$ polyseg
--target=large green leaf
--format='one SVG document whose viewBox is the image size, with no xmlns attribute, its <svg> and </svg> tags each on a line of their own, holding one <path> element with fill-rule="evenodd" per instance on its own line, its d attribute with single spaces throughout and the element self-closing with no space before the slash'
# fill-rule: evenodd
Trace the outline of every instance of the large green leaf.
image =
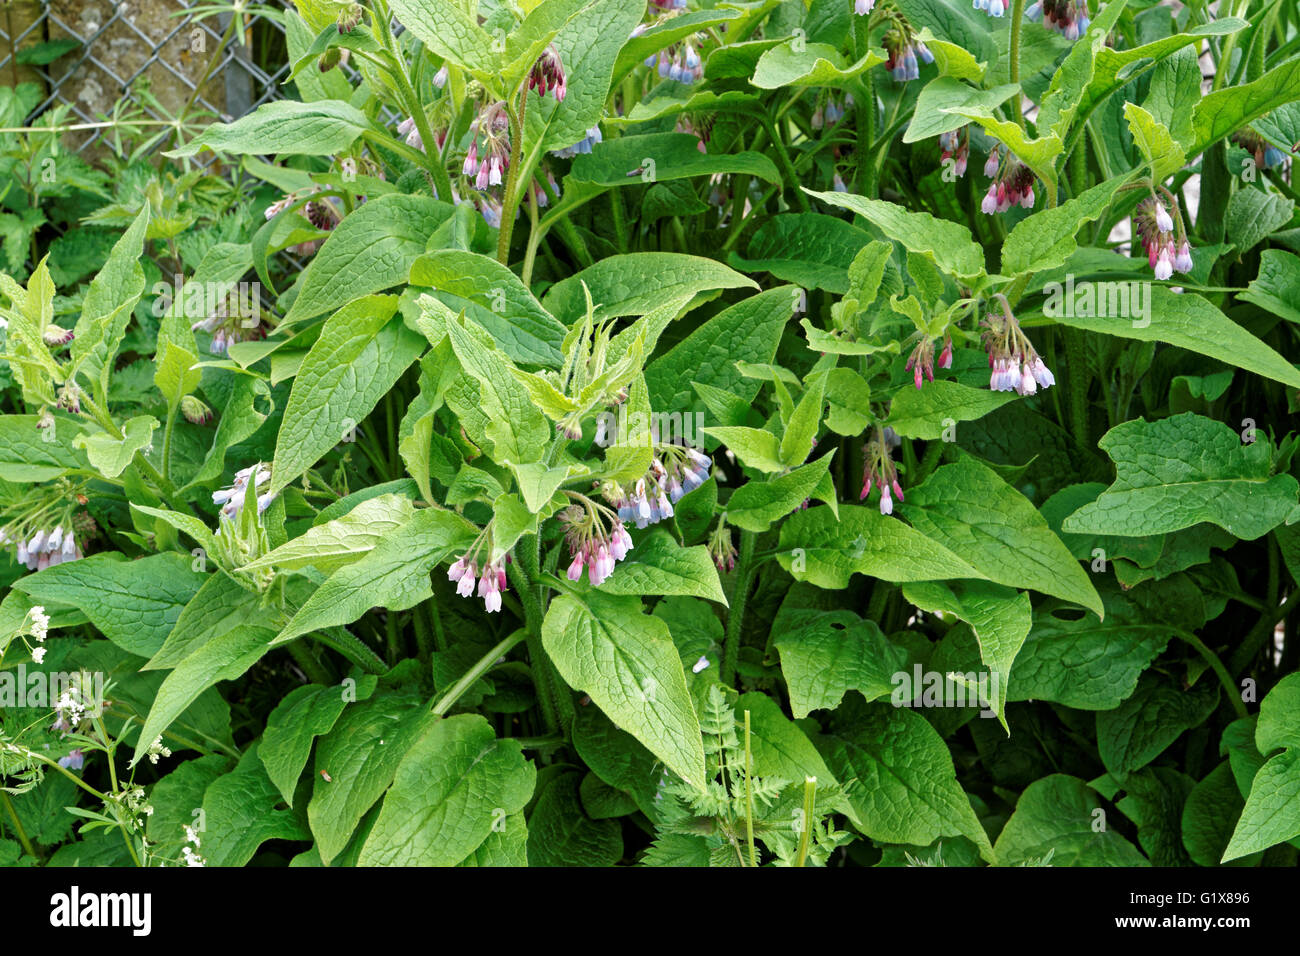
<svg viewBox="0 0 1300 956">
<path fill-rule="evenodd" d="M 251 113 L 229 124 L 213 124 L 202 131 L 193 141 L 166 154 L 173 157 L 192 157 L 205 148 L 233 155 L 296 155 L 327 156 L 343 152 L 371 126 L 365 115 L 347 102 L 333 100 L 305 103 L 289 100 L 279 100 L 263 104 Z"/>
</svg>

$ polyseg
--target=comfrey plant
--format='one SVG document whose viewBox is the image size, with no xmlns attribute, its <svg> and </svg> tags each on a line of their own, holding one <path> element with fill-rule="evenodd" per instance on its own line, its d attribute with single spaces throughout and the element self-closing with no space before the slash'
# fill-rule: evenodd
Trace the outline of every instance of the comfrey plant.
<svg viewBox="0 0 1300 956">
<path fill-rule="evenodd" d="M 55 686 L 55 675 L 100 675 L 108 700 L 75 689 L 0 707 L 0 861 L 121 865 L 1177 866 L 1296 865 L 1294 724 L 1300 719 L 1300 486 L 1293 421 L 1300 396 L 1293 164 L 1300 86 L 1294 6 L 935 0 L 829 0 L 776 4 L 555 0 L 521 3 L 380 0 L 285 9 L 287 96 L 228 123 L 169 127 L 165 151 L 42 187 L 38 173 L 64 116 L 0 140 L 13 188 L 0 197 L 0 576 L 0 685 Z M 8 130 L 39 105 L 32 91 L 0 93 Z M 94 208 L 84 236 L 63 228 Z"/>
</svg>

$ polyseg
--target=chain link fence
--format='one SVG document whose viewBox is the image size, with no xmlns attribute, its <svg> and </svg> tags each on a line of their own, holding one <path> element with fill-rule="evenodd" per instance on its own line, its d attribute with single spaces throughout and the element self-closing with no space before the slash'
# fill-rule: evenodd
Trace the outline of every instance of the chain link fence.
<svg viewBox="0 0 1300 956">
<path fill-rule="evenodd" d="M 230 11 L 199 0 L 0 0 L 0 86 L 35 84 L 40 98 L 25 120 L 28 124 L 61 103 L 70 109 L 69 124 L 86 127 L 70 132 L 63 138 L 67 148 L 90 155 L 103 146 L 105 117 L 135 114 L 164 124 L 205 115 L 229 121 L 280 95 L 281 85 L 289 72 L 283 29 L 275 18 L 242 14 L 232 26 Z M 277 2 L 262 8 L 272 11 L 289 6 Z"/>
</svg>

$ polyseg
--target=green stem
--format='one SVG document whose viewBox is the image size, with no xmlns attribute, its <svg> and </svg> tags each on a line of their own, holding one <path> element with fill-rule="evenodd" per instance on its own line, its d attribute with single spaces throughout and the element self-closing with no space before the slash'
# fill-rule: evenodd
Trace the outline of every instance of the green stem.
<svg viewBox="0 0 1300 956">
<path fill-rule="evenodd" d="M 1021 32 L 1024 10 L 1025 0 L 1013 0 L 1013 5 L 1011 16 L 1009 58 L 1009 76 L 1010 82 L 1018 87 L 1020 78 L 1020 54 Z M 1014 98 L 1014 118 L 1021 128 L 1025 130 L 1025 121 L 1023 108 L 1022 95 L 1018 88 Z"/>
<path fill-rule="evenodd" d="M 502 211 L 498 247 L 498 261 L 504 265 L 508 265 L 510 243 L 514 220 L 519 204 L 518 190 L 521 179 L 522 144 L 526 131 L 526 112 L 528 88 L 525 84 L 521 95 L 517 112 L 507 104 L 507 111 L 510 119 L 511 141 L 510 163 L 502 205 Z"/>
<path fill-rule="evenodd" d="M 756 535 L 753 531 L 741 530 L 740 547 L 735 573 L 737 577 L 728 615 L 724 640 L 724 649 L 720 677 L 723 685 L 731 685 L 734 680 L 738 657 L 745 608 L 755 566 L 754 558 Z"/>
<path fill-rule="evenodd" d="M 816 777 L 806 777 L 804 784 L 803 815 L 796 866 L 801 867 L 805 866 L 807 856 L 815 806 Z"/>
<path fill-rule="evenodd" d="M 312 632 L 313 639 L 336 651 L 368 673 L 379 675 L 385 674 L 388 669 L 383 659 L 359 639 L 343 627 Z"/>
<path fill-rule="evenodd" d="M 502 657 L 518 644 L 526 638 L 526 630 L 518 629 L 510 636 L 500 642 L 487 652 L 463 675 L 447 691 L 433 707 L 432 713 L 437 716 L 444 716 L 455 702 L 459 698 Z"/>
<path fill-rule="evenodd" d="M 14 831 L 25 853 L 34 859 L 40 861 L 40 857 L 22 825 L 17 815 L 11 799 L 7 792 L 0 790 L 0 800 L 12 822 Z"/>
<path fill-rule="evenodd" d="M 289 644 L 288 649 L 295 662 L 312 683 L 328 686 L 333 683 L 328 673 L 321 662 L 301 643 L 296 641 Z"/>
<path fill-rule="evenodd" d="M 1249 713 L 1240 695 L 1240 690 L 1234 683 L 1231 676 L 1218 656 L 1195 635 L 1189 632 L 1178 630 L 1174 632 L 1184 641 L 1196 649 L 1206 661 L 1215 673 L 1226 690 L 1230 702 L 1235 712 L 1239 718 L 1249 717 Z"/>
<path fill-rule="evenodd" d="M 537 600 L 528 576 L 517 561 L 507 565 L 508 574 L 518 593 L 524 610 L 527 643 L 536 695 L 546 733 L 553 734 L 560 731 L 549 662 L 542 645 Z M 517 556 L 524 549 L 516 549 Z"/>
<path fill-rule="evenodd" d="M 777 155 L 778 165 L 781 171 L 783 180 L 794 197 L 795 203 L 801 212 L 808 212 L 811 208 L 810 203 L 806 195 L 800 187 L 798 176 L 782 138 L 775 126 L 770 120 L 764 119 L 764 123 Z"/>
<path fill-rule="evenodd" d="M 404 61 L 393 39 L 388 36 L 389 55 L 393 58 L 394 66 L 391 72 L 405 107 L 414 122 L 424 147 L 419 153 L 421 163 L 432 175 L 437 198 L 445 202 L 451 202 L 451 181 L 437 147 L 437 142 L 422 104 L 407 75 Z"/>
<path fill-rule="evenodd" d="M 744 713 L 745 737 L 745 770 L 746 830 L 749 864 L 752 868 L 757 866 L 753 826 L 754 808 L 752 785 L 751 715 L 750 710 L 746 709 Z"/>
<path fill-rule="evenodd" d="M 164 431 L 162 455 L 162 476 L 170 481 L 171 446 L 176 414 L 176 406 L 168 409 Z"/>
</svg>

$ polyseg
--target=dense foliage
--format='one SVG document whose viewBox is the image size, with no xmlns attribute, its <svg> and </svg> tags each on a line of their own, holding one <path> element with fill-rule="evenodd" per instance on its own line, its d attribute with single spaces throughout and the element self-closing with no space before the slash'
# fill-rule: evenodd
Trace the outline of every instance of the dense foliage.
<svg viewBox="0 0 1300 956">
<path fill-rule="evenodd" d="M 1290 171 L 1300 139 L 1300 17 L 1286 0 L 1107 0 L 372 0 L 297 0 L 296 9 L 238 10 L 284 23 L 292 94 L 231 123 L 105 121 L 118 148 L 84 160 L 59 149 L 66 112 L 17 129 L 36 102 L 31 88 L 0 89 L 2 388 L 0 424 L 0 863 L 190 865 L 1295 865 L 1300 836 L 1299 468 L 1292 425 L 1300 396 L 1300 226 Z"/>
</svg>

